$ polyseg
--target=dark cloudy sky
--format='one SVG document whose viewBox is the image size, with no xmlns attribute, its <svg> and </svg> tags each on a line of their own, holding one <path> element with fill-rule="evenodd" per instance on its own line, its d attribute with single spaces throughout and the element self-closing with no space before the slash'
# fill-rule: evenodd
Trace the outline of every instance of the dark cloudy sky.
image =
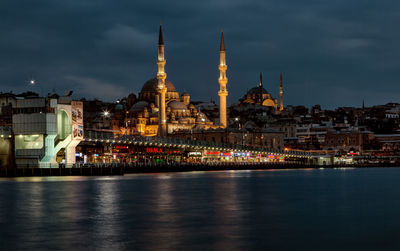
<svg viewBox="0 0 400 251">
<path fill-rule="evenodd" d="M 364 98 L 367 105 L 400 102 L 400 1 L 334 0 L 203 0 L 199 1 L 181 0 L 177 1 L 153 0 L 134 1 L 76 0 L 5 0 L 0 3 L 1 30 L 0 47 L 0 90 L 19 92 L 29 89 L 41 92 L 40 87 L 30 88 L 27 81 L 33 76 L 46 94 L 53 89 L 60 93 L 73 89 L 75 97 L 96 97 L 106 100 L 114 100 L 131 92 L 138 93 L 146 80 L 155 76 L 158 25 L 162 19 L 167 62 L 166 69 L 169 78 L 180 92 L 187 90 L 195 100 L 217 99 L 218 71 L 220 29 L 224 29 L 227 52 L 229 103 L 234 103 L 249 89 L 257 84 L 260 70 L 264 75 L 264 84 L 269 92 L 278 98 L 279 72 L 284 72 L 285 103 L 311 105 L 319 103 L 325 108 L 340 106 L 360 106 Z"/>
</svg>

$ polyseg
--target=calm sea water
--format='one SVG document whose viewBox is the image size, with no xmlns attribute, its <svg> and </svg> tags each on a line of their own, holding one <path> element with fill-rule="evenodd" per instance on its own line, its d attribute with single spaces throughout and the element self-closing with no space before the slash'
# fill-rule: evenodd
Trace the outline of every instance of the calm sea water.
<svg viewBox="0 0 400 251">
<path fill-rule="evenodd" d="M 367 169 L 284 170 L 204 172 L 134 175 L 122 177 L 61 177 L 0 179 L 0 250 L 26 249 L 31 250 L 189 250 L 249 250 L 400 250 L 400 169 L 390 168 Z"/>
</svg>

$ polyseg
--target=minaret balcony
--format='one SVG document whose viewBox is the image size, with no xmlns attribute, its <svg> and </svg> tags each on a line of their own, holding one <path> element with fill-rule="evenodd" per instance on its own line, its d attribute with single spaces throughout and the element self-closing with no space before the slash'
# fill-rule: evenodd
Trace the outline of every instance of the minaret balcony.
<svg viewBox="0 0 400 251">
<path fill-rule="evenodd" d="M 227 69 L 227 65 L 225 64 L 223 65 L 219 65 L 218 67 L 220 71 L 226 71 Z"/>
<path fill-rule="evenodd" d="M 225 90 L 222 90 L 218 91 L 218 95 L 221 96 L 228 96 L 228 92 L 225 88 Z"/>
<path fill-rule="evenodd" d="M 225 86 L 227 84 L 228 80 L 227 78 L 223 79 L 220 78 L 218 81 L 220 85 L 221 86 Z"/>
</svg>

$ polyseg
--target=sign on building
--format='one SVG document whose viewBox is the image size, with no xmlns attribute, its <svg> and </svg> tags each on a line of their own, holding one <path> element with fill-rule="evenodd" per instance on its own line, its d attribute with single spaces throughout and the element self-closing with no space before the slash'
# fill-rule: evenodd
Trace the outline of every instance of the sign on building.
<svg viewBox="0 0 400 251">
<path fill-rule="evenodd" d="M 71 106 L 72 104 L 72 125 L 73 139 L 83 139 L 83 103 L 79 101 L 72 101 Z"/>
</svg>

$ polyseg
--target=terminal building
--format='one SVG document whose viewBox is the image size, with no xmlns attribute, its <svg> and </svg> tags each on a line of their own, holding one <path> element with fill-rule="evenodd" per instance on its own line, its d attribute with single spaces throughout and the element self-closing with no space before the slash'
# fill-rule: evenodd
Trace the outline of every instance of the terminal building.
<svg viewBox="0 0 400 251">
<path fill-rule="evenodd" d="M 71 96 L 63 96 L 58 98 L 30 97 L 32 98 L 17 99 L 13 110 L 12 123 L 14 135 L 15 161 L 17 167 L 40 167 L 44 168 L 53 167 L 58 167 L 58 162 L 63 162 L 67 164 L 75 164 L 75 148 L 83 138 L 83 116 L 82 103 L 77 101 L 72 101 Z"/>
</svg>

